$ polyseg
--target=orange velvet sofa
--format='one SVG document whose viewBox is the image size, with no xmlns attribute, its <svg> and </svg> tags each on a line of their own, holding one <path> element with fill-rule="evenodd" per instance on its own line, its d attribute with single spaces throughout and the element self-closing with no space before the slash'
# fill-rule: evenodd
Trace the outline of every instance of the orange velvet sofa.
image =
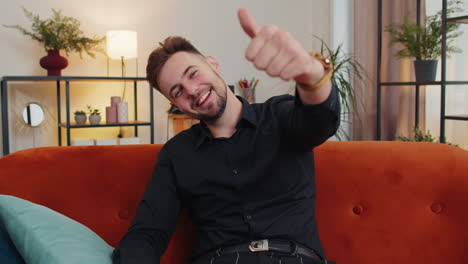
<svg viewBox="0 0 468 264">
<path fill-rule="evenodd" d="M 329 258 L 340 264 L 355 264 L 420 263 L 429 264 L 452 263 L 468 263 L 468 152 L 459 148 L 435 143 L 382 142 L 327 142 L 315 150 L 317 193 L 317 213 L 320 236 Z M 162 145 L 117 146 L 47 147 L 30 149 L 13 153 L 0 159 L 0 194 L 12 195 L 41 204 L 68 216 L 89 227 L 115 248 L 130 224 L 138 203 L 151 176 L 154 165 Z M 166 264 L 177 264 L 185 262 L 190 253 L 195 232 L 194 228 L 183 213 L 171 243 L 162 260 Z"/>
</svg>

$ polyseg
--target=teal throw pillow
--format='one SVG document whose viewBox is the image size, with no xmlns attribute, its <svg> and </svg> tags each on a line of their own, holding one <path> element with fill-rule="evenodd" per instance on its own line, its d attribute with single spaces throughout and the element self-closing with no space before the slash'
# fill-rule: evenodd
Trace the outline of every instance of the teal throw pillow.
<svg viewBox="0 0 468 264">
<path fill-rule="evenodd" d="M 84 263 L 89 264 L 112 264 L 111 256 L 114 249 L 91 230 L 78 222 L 48 208 L 13 196 L 4 195 L 0 195 L 0 225 L 4 225 L 3 226 L 26 263 L 31 264 L 80 264 Z"/>
<path fill-rule="evenodd" d="M 0 221 L 0 263 L 3 264 L 25 264 L 25 263 L 21 256 L 14 245 L 9 236 L 3 229 L 3 228 Z"/>
</svg>

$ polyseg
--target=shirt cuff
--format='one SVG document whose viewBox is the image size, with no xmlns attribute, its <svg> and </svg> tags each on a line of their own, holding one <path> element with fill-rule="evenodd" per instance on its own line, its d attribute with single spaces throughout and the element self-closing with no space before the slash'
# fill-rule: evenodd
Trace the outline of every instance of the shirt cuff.
<svg viewBox="0 0 468 264">
<path fill-rule="evenodd" d="M 316 109 L 325 108 L 330 110 L 335 113 L 339 111 L 338 91 L 336 90 L 338 89 L 335 83 L 332 83 L 332 87 L 331 91 L 329 95 L 325 101 L 319 104 L 312 104 L 304 105 L 301 99 L 300 100 L 300 95 L 298 91 L 297 92 L 297 87 L 296 85 L 295 98 L 295 105 L 302 108 L 309 109 Z"/>
</svg>

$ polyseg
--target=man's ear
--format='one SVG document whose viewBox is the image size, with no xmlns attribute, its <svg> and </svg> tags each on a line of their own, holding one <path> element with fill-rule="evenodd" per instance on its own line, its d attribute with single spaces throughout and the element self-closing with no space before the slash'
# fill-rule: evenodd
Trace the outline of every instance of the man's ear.
<svg viewBox="0 0 468 264">
<path fill-rule="evenodd" d="M 210 56 L 207 56 L 205 57 L 207 62 L 210 66 L 216 73 L 220 74 L 220 66 L 219 64 L 214 57 Z"/>
</svg>

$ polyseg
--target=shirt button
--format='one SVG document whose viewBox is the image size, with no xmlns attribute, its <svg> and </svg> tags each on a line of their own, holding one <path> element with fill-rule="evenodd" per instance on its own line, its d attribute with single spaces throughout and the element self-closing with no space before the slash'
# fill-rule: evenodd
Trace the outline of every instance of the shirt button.
<svg viewBox="0 0 468 264">
<path fill-rule="evenodd" d="M 235 169 L 234 169 L 231 171 L 235 174 L 238 174 L 238 171 Z"/>
</svg>

